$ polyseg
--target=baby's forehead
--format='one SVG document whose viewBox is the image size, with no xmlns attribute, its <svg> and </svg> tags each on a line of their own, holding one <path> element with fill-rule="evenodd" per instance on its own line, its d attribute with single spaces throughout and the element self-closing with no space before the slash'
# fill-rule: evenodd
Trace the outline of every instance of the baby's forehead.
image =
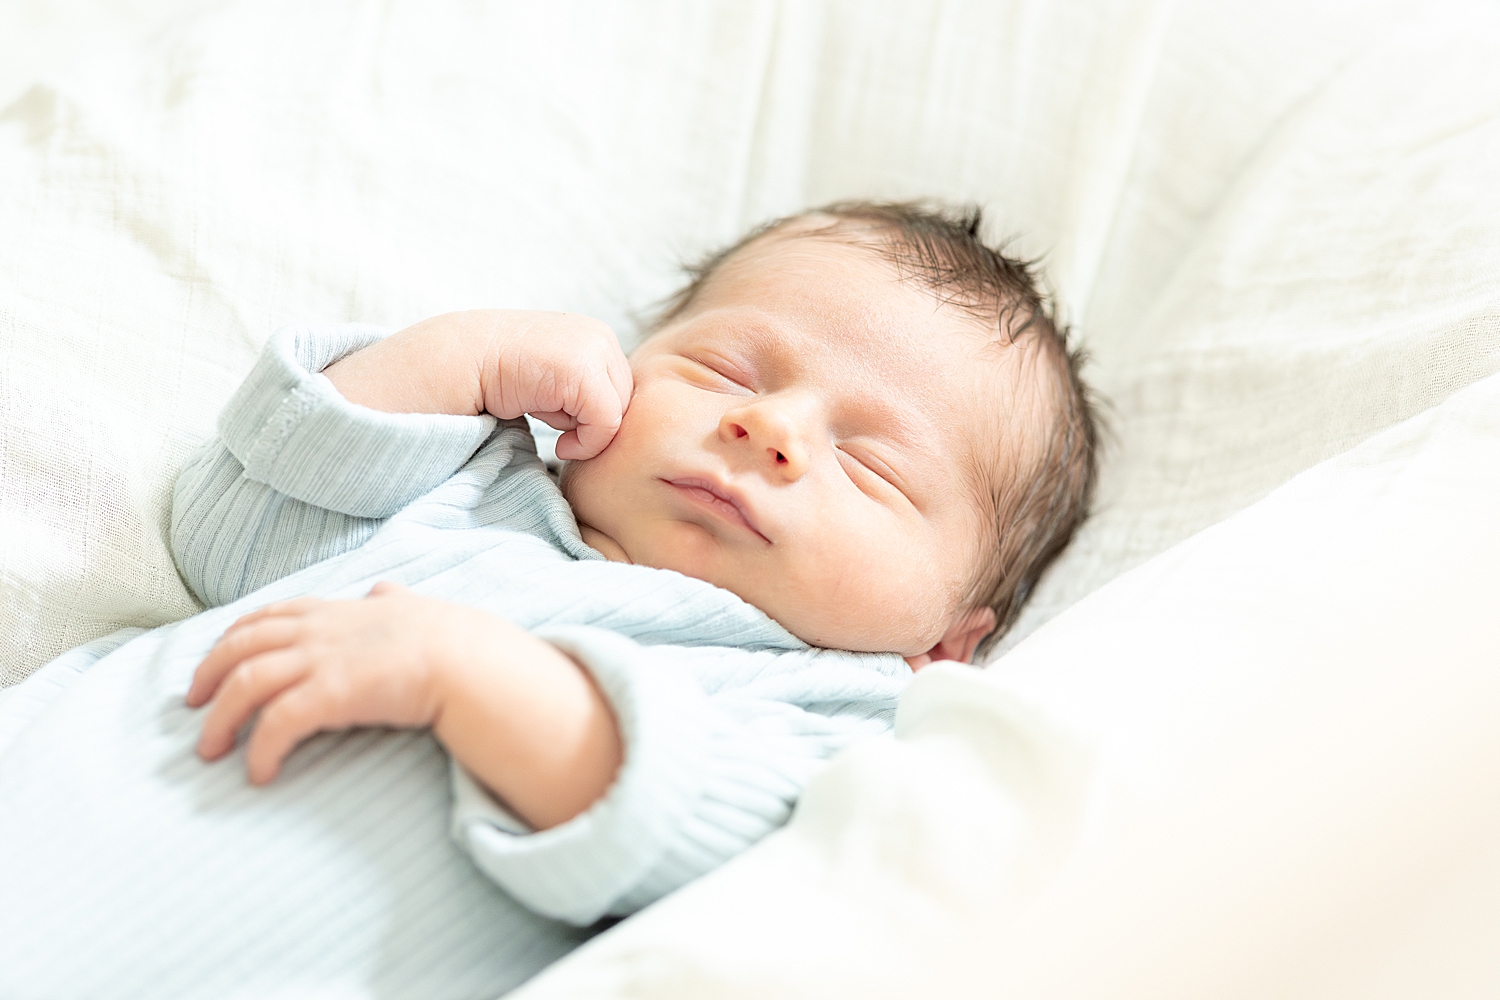
<svg viewBox="0 0 1500 1000">
<path fill-rule="evenodd" d="M 786 228 L 761 235 L 718 261 L 701 279 L 700 286 L 685 312 L 724 306 L 753 306 L 768 299 L 794 298 L 810 312 L 820 313 L 834 333 L 840 323 L 857 326 L 886 325 L 897 316 L 901 325 L 919 333 L 935 328 L 966 329 L 984 338 L 997 332 L 999 317 L 958 305 L 951 290 L 932 287 L 884 242 L 860 231 L 849 235 L 840 230 L 798 230 L 792 222 Z"/>
<path fill-rule="evenodd" d="M 968 330 L 986 342 L 1001 339 L 1009 319 L 1011 298 L 991 288 L 975 288 L 973 282 L 931 265 L 905 238 L 877 227 L 853 225 L 845 219 L 815 225 L 815 217 L 794 220 L 753 239 L 724 256 L 701 279 L 696 301 L 731 304 L 759 297 L 768 290 L 792 284 L 811 301 L 835 312 L 852 301 L 865 314 L 881 307 L 895 309 L 906 308 L 909 324 L 923 329 L 933 323 L 946 328 Z"/>
<path fill-rule="evenodd" d="M 839 226 L 817 225 L 810 219 L 797 219 L 753 238 L 729 252 L 717 262 L 706 276 L 705 287 L 717 284 L 732 289 L 737 281 L 773 280 L 804 268 L 826 266 L 830 261 L 841 260 L 876 267 L 892 280 L 891 294 L 899 291 L 899 271 L 888 255 L 882 252 L 885 243 L 866 231 L 849 231 Z"/>
</svg>

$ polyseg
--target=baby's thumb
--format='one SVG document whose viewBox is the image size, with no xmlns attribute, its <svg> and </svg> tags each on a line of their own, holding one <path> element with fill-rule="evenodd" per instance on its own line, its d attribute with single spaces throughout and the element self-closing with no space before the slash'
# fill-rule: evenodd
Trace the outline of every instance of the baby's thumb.
<svg viewBox="0 0 1500 1000">
<path fill-rule="evenodd" d="M 621 401 L 606 382 L 604 391 L 596 391 L 584 396 L 576 413 L 576 427 L 562 434 L 556 445 L 556 455 L 565 460 L 593 458 L 603 451 L 613 440 L 621 425 L 624 409 Z"/>
<path fill-rule="evenodd" d="M 567 431 L 559 437 L 555 445 L 555 452 L 559 458 L 566 461 L 591 459 L 600 454 L 613 438 L 613 431 L 603 432 L 598 426 L 580 424 L 577 429 Z"/>
</svg>

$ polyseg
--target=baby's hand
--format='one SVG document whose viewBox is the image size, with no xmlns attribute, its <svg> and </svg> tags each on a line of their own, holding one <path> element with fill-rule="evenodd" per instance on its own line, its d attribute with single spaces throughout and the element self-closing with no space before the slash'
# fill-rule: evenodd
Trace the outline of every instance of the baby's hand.
<svg viewBox="0 0 1500 1000">
<path fill-rule="evenodd" d="M 330 365 L 323 373 L 349 401 L 386 412 L 473 415 L 484 411 L 507 420 L 529 414 L 564 432 L 556 447 L 560 459 L 589 459 L 603 451 L 617 432 L 633 391 L 630 367 L 610 327 L 597 320 L 570 313 L 501 310 L 473 310 L 446 314 L 424 320 Z"/>
<path fill-rule="evenodd" d="M 239 619 L 224 634 L 196 670 L 186 701 L 195 708 L 213 699 L 198 742 L 198 754 L 208 761 L 222 757 L 234 747 L 237 733 L 257 710 L 261 710 L 247 747 L 247 767 L 251 783 L 264 784 L 275 778 L 285 757 L 302 740 L 320 731 L 364 725 L 431 726 L 441 709 L 440 672 L 479 612 L 419 596 L 394 583 L 378 583 L 363 601 L 329 601 L 307 598 L 271 604 Z"/>
<path fill-rule="evenodd" d="M 232 750 L 239 730 L 259 710 L 246 752 L 250 782 L 262 785 L 274 779 L 292 748 L 315 732 L 357 726 L 432 727 L 434 735 L 466 770 L 534 827 L 547 828 L 572 819 L 603 795 L 614 779 L 623 757 L 621 735 L 610 707 L 586 671 L 556 647 L 505 621 L 475 609 L 421 597 L 396 584 L 381 582 L 361 601 L 333 601 L 305 598 L 272 604 L 242 617 L 228 629 L 198 667 L 185 700 L 194 708 L 213 700 L 200 735 L 197 752 L 208 761 Z"/>
<path fill-rule="evenodd" d="M 527 413 L 564 432 L 557 442 L 557 455 L 563 459 L 590 459 L 604 450 L 618 431 L 634 387 L 630 367 L 612 330 L 603 322 L 575 314 L 550 312 L 493 312 L 490 349 L 480 375 L 485 411 L 507 420 Z"/>
</svg>

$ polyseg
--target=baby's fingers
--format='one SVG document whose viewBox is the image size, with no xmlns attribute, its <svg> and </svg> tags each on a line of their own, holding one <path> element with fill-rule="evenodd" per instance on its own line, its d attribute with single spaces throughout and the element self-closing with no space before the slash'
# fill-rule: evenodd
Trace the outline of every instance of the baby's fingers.
<svg viewBox="0 0 1500 1000">
<path fill-rule="evenodd" d="M 612 387 L 620 400 L 622 413 L 627 410 L 633 395 L 633 374 L 628 360 L 622 351 L 616 348 L 607 359 L 607 371 Z"/>
<path fill-rule="evenodd" d="M 593 458 L 604 449 L 593 443 L 597 441 L 599 436 L 597 432 L 589 434 L 589 444 L 585 444 L 579 430 L 570 430 L 559 437 L 556 444 L 555 451 L 559 459 L 566 460 L 576 460 Z M 609 435 L 604 444 L 613 439 L 613 434 Z"/>
<path fill-rule="evenodd" d="M 295 616 L 304 614 L 327 602 L 318 598 L 303 597 L 282 601 L 272 602 L 242 616 L 233 623 L 226 632 L 234 630 L 269 617 Z"/>
<path fill-rule="evenodd" d="M 333 702 L 315 681 L 293 686 L 263 709 L 249 740 L 246 753 L 248 778 L 252 784 L 265 785 L 277 776 L 284 760 L 300 742 L 324 729 L 339 727 L 342 723 L 335 715 Z"/>
<path fill-rule="evenodd" d="M 604 450 L 613 439 L 620 426 L 626 405 L 609 385 L 600 390 L 584 395 L 576 415 L 577 427 L 559 436 L 556 448 L 557 457 L 567 460 L 592 458 Z"/>
<path fill-rule="evenodd" d="M 633 377 L 627 360 L 611 334 L 605 349 L 588 367 L 573 404 L 563 407 L 576 420 L 576 426 L 559 437 L 556 450 L 559 457 L 565 459 L 587 459 L 599 454 L 610 444 L 619 428 L 633 392 Z"/>
<path fill-rule="evenodd" d="M 204 721 L 197 748 L 199 756 L 206 760 L 216 760 L 233 748 L 238 732 L 256 711 L 306 677 L 308 670 L 308 659 L 302 651 L 294 649 L 280 649 L 244 660 L 227 678 Z"/>
<path fill-rule="evenodd" d="M 199 707 L 211 699 L 228 673 L 247 658 L 292 644 L 299 633 L 302 624 L 297 618 L 268 616 L 259 611 L 240 619 L 223 634 L 196 670 L 185 700 L 190 707 Z"/>
<path fill-rule="evenodd" d="M 566 431 L 576 428 L 578 422 L 573 416 L 564 410 L 559 411 L 537 412 L 530 412 L 530 416 L 545 423 L 555 429 L 561 431 Z"/>
</svg>

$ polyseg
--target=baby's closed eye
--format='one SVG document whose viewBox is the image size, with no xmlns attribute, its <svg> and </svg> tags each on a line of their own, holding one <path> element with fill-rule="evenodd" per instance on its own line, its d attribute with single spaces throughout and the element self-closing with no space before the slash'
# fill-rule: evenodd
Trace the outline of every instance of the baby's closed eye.
<svg viewBox="0 0 1500 1000">
<path fill-rule="evenodd" d="M 850 477 L 861 490 L 872 495 L 876 499 L 890 499 L 892 492 L 909 500 L 900 478 L 889 465 L 871 452 L 861 447 L 849 445 L 839 445 L 836 450 L 841 463 Z"/>
<path fill-rule="evenodd" d="M 695 354 L 687 358 L 700 373 L 717 388 L 728 388 L 753 393 L 752 377 L 738 365 L 721 356 L 710 354 Z"/>
</svg>

